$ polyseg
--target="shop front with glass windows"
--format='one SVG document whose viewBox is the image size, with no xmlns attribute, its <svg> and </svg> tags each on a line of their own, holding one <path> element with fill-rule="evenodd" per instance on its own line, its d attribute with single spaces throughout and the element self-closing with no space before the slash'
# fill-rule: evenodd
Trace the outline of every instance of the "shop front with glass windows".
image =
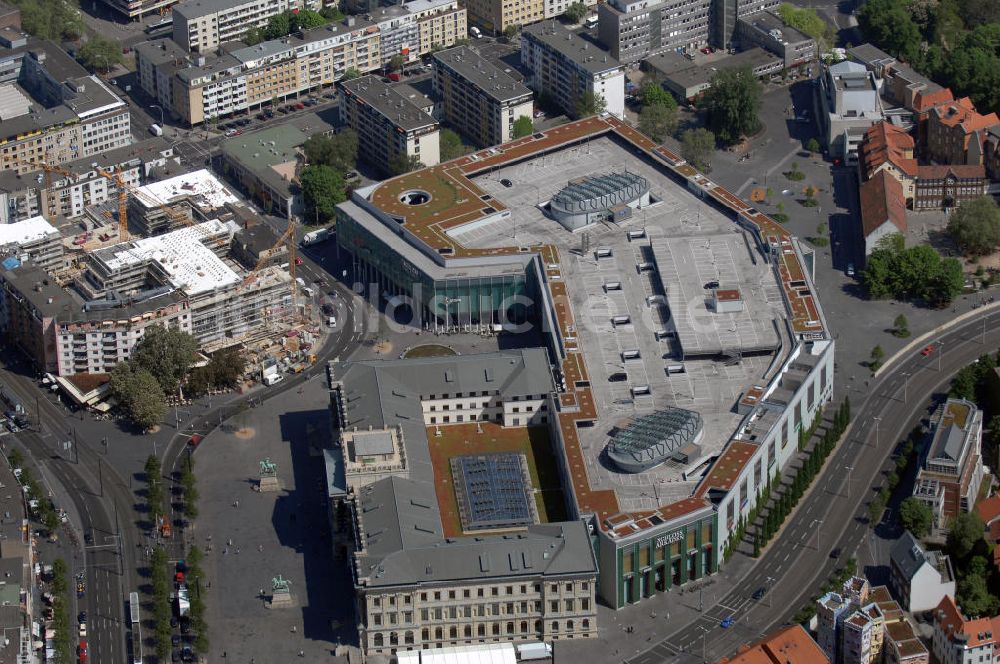
<svg viewBox="0 0 1000 664">
<path fill-rule="evenodd" d="M 598 535 L 598 549 L 601 599 L 608 605 L 617 609 L 678 587 L 716 572 L 718 568 L 717 551 L 714 540 L 716 533 L 716 515 L 711 506 L 707 505 L 695 512 L 667 522 L 655 515 L 632 523 L 616 523 L 614 528 L 600 531 Z"/>
</svg>

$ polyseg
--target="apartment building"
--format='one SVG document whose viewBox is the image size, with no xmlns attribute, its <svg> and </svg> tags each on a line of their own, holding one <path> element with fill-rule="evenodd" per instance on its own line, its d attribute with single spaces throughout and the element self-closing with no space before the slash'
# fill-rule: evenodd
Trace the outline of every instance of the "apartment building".
<svg viewBox="0 0 1000 664">
<path fill-rule="evenodd" d="M 984 662 L 993 664 L 1000 653 L 1000 616 L 988 617 L 971 620 L 965 617 L 951 596 L 944 596 L 933 613 L 934 631 L 932 641 L 932 650 L 939 664 L 979 664 Z"/>
<path fill-rule="evenodd" d="M 668 50 L 694 50 L 708 44 L 711 30 L 710 24 L 713 0 L 666 0 L 659 2 L 652 0 L 611 0 L 598 5 L 598 32 L 599 40 L 614 58 L 627 65 L 636 63 L 648 56 Z"/>
<path fill-rule="evenodd" d="M 408 171 L 407 160 L 415 160 L 427 167 L 435 165 L 440 161 L 439 126 L 433 118 L 374 75 L 339 82 L 339 108 L 342 122 L 356 131 L 359 137 L 359 155 L 386 173 Z"/>
<path fill-rule="evenodd" d="M 496 35 L 503 34 L 506 29 L 512 26 L 525 26 L 543 20 L 545 16 L 545 0 L 467 0 L 466 5 L 469 23 L 476 26 L 484 32 Z"/>
<path fill-rule="evenodd" d="M 64 253 L 61 234 L 41 215 L 24 220 L 0 225 L 0 260 L 14 257 L 17 263 L 30 263 L 42 270 L 49 271 L 61 267 Z"/>
<path fill-rule="evenodd" d="M 928 650 L 909 621 L 905 620 L 901 620 L 886 624 L 885 631 L 885 648 L 883 660 L 885 664 L 930 664 L 930 658 Z"/>
<path fill-rule="evenodd" d="M 249 28 L 264 28 L 271 18 L 285 11 L 295 11 L 303 9 L 316 10 L 321 8 L 321 0 L 248 0 L 233 2 L 229 0 L 185 0 L 172 7 L 173 31 L 173 40 L 186 50 L 193 52 L 208 52 L 226 42 L 240 40 Z"/>
<path fill-rule="evenodd" d="M 581 37 L 577 31 L 568 30 L 552 21 L 525 27 L 521 33 L 521 63 L 529 72 L 528 85 L 537 92 L 548 94 L 558 106 L 571 116 L 579 115 L 577 105 L 586 93 L 591 93 L 597 98 L 604 99 L 605 111 L 619 117 L 624 115 L 624 68 L 618 60 Z"/>
<path fill-rule="evenodd" d="M 913 495 L 929 505 L 934 513 L 936 529 L 946 528 L 948 522 L 962 512 L 968 512 L 973 509 L 984 477 L 981 440 L 982 436 L 982 412 L 972 402 L 962 399 L 949 399 L 940 406 L 930 420 L 930 442 L 926 456 L 916 478 Z"/>
<path fill-rule="evenodd" d="M 413 0 L 404 6 L 418 26 L 418 40 L 415 47 L 411 47 L 416 53 L 414 58 L 430 53 L 437 49 L 452 47 L 458 40 L 468 38 L 468 13 L 466 8 L 459 5 L 457 0 Z"/>
<path fill-rule="evenodd" d="M 132 141 L 129 110 L 126 104 L 97 77 L 89 75 L 85 69 L 52 43 L 31 39 L 22 59 L 17 82 L 0 85 L 0 95 L 5 99 L 0 130 L 0 171 L 9 170 L 22 173 L 38 170 L 34 164 L 44 161 L 50 164 L 59 164 L 129 145 Z"/>
<path fill-rule="evenodd" d="M 1000 118 L 993 112 L 984 115 L 978 112 L 970 99 L 968 97 L 939 105 L 929 111 L 927 126 L 927 156 L 930 160 L 943 164 L 965 164 L 982 165 L 984 146 L 988 130 L 1000 127 Z"/>
<path fill-rule="evenodd" d="M 0 172 L 0 223 L 9 223 L 29 218 L 40 214 L 50 218 L 61 216 L 72 219 L 83 215 L 88 206 L 100 204 L 117 196 L 117 186 L 115 178 L 102 176 L 98 167 L 106 173 L 120 176 L 127 187 L 138 187 L 154 169 L 165 169 L 168 165 L 177 161 L 167 140 L 161 137 L 154 137 L 141 142 L 61 165 L 60 171 L 44 175 L 40 173 L 22 175 L 12 171 Z"/>
<path fill-rule="evenodd" d="M 145 91 L 166 104 L 164 108 L 175 118 L 192 126 L 239 112 L 257 109 L 288 97 L 331 85 L 350 67 L 363 72 L 376 70 L 382 66 L 378 25 L 356 17 L 348 17 L 344 21 L 301 32 L 281 40 L 265 42 L 254 46 L 234 48 L 220 55 L 203 54 L 189 58 L 177 45 L 162 44 L 165 40 L 140 44 L 135 49 L 139 82 Z"/>
<path fill-rule="evenodd" d="M 434 73 L 433 84 L 435 93 L 442 99 L 442 117 L 449 123 L 474 140 L 478 147 L 488 147 L 512 140 L 514 123 L 519 117 L 533 118 L 533 98 L 531 90 L 468 47 L 459 47 L 433 54 Z"/>
<path fill-rule="evenodd" d="M 904 610 L 911 612 L 927 611 L 936 607 L 944 596 L 954 595 L 956 584 L 949 556 L 937 551 L 925 550 L 909 531 L 905 531 L 903 535 L 890 549 L 890 586 Z"/>
<path fill-rule="evenodd" d="M 759 11 L 738 19 L 736 26 L 736 37 L 742 48 L 757 46 L 777 55 L 782 61 L 784 69 L 789 69 L 817 59 L 817 47 L 815 39 L 784 23 L 778 16 L 769 11 Z"/>
</svg>

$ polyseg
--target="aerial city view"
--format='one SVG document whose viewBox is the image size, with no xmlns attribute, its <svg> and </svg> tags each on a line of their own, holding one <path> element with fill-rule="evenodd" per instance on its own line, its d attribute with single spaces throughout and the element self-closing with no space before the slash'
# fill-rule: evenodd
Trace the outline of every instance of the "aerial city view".
<svg viewBox="0 0 1000 664">
<path fill-rule="evenodd" d="M 1000 1 L 976 0 L 0 0 L 0 664 L 152 664 L 174 662 L 405 664 L 993 664 L 1000 662 L 1000 152 Z"/>
</svg>

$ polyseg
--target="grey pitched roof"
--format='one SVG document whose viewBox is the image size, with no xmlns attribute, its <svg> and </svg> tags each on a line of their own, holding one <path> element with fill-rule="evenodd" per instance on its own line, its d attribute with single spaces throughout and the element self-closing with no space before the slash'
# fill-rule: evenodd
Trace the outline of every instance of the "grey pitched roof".
<svg viewBox="0 0 1000 664">
<path fill-rule="evenodd" d="M 941 456 L 953 461 L 958 461 L 961 454 L 966 433 L 958 426 L 952 423 L 948 428 L 945 434 L 945 440 L 944 444 L 941 448 Z"/>
<path fill-rule="evenodd" d="M 922 547 L 917 539 L 907 529 L 902 536 L 892 547 L 890 553 L 890 558 L 899 570 L 902 576 L 909 581 L 925 563 L 929 563 Z"/>
<path fill-rule="evenodd" d="M 360 492 L 361 537 L 365 551 L 356 555 L 359 577 L 366 578 L 368 588 L 517 576 L 594 574 L 597 568 L 585 525 L 580 521 L 529 526 L 526 532 L 504 535 L 447 539 L 443 538 L 434 484 L 390 476 L 365 487 Z"/>
</svg>

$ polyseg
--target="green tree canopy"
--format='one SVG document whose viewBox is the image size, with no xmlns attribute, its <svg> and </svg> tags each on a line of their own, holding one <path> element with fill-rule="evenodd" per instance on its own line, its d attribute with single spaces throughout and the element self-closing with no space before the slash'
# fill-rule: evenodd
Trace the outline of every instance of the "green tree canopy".
<svg viewBox="0 0 1000 664">
<path fill-rule="evenodd" d="M 362 75 L 359 69 L 355 67 L 348 67 L 344 72 L 342 79 L 346 81 L 358 78 Z"/>
<path fill-rule="evenodd" d="M 36 37 L 58 42 L 64 40 L 74 40 L 79 38 L 86 32 L 78 0 L 10 0 L 9 4 L 16 6 L 21 12 L 21 21 L 24 31 Z"/>
<path fill-rule="evenodd" d="M 992 196 L 983 196 L 964 203 L 951 215 L 947 227 L 947 231 L 965 253 L 972 255 L 984 255 L 990 253 L 1000 245 L 1000 210 Z"/>
<path fill-rule="evenodd" d="M 120 43 L 96 35 L 81 46 L 78 52 L 79 57 L 83 64 L 94 71 L 107 72 L 122 63 L 122 51 Z"/>
<path fill-rule="evenodd" d="M 922 40 L 919 28 L 913 19 L 906 0 L 868 0 L 856 14 L 862 32 L 866 38 L 877 44 L 892 55 L 903 58 L 909 62 L 915 61 L 919 54 L 919 47 Z"/>
<path fill-rule="evenodd" d="M 422 167 L 419 157 L 415 155 L 397 154 L 389 160 L 389 171 L 392 176 L 398 176 L 418 169 Z"/>
<path fill-rule="evenodd" d="M 710 168 L 710 162 L 711 156 L 715 149 L 715 135 L 709 130 L 702 128 L 684 130 L 681 139 L 681 151 L 684 159 L 700 170 L 707 172 Z"/>
<path fill-rule="evenodd" d="M 391 57 L 387 63 L 386 67 L 389 72 L 397 72 L 402 70 L 406 63 L 406 59 L 403 55 L 397 54 Z"/>
<path fill-rule="evenodd" d="M 674 97 L 661 86 L 654 81 L 646 81 L 639 90 L 639 98 L 643 106 L 649 106 L 660 105 L 675 109 L 677 109 L 678 105 Z"/>
<path fill-rule="evenodd" d="M 786 25 L 792 27 L 821 42 L 821 48 L 825 48 L 825 44 L 830 41 L 831 28 L 818 14 L 813 7 L 800 8 L 786 2 L 781 4 L 778 8 L 778 15 Z"/>
<path fill-rule="evenodd" d="M 962 562 L 973 552 L 976 545 L 984 540 L 985 526 L 977 512 L 961 512 L 951 523 L 946 545 L 948 551 L 955 562 Z"/>
<path fill-rule="evenodd" d="M 472 152 L 473 148 L 463 142 L 461 136 L 453 130 L 448 128 L 443 128 L 439 131 L 440 157 L 440 161 L 448 161 Z"/>
<path fill-rule="evenodd" d="M 711 86 L 704 95 L 702 105 L 706 112 L 708 127 L 723 144 L 729 145 L 737 142 L 744 136 L 753 134 L 760 130 L 761 124 L 758 116 L 760 108 L 761 86 L 749 67 L 722 69 L 711 78 Z"/>
<path fill-rule="evenodd" d="M 924 537 L 930 533 L 933 522 L 933 511 L 929 505 L 916 497 L 911 496 L 902 501 L 899 508 L 899 521 L 902 526 L 918 538 Z"/>
<path fill-rule="evenodd" d="M 640 131 L 657 143 L 661 143 L 676 131 L 678 122 L 676 106 L 672 107 L 660 104 L 644 105 L 639 114 L 639 126 Z"/>
<path fill-rule="evenodd" d="M 358 155 L 358 135 L 353 129 L 346 129 L 336 134 L 330 135 L 319 133 L 312 135 L 303 145 L 303 150 L 310 165 L 326 165 L 342 173 L 355 169 Z"/>
<path fill-rule="evenodd" d="M 513 138 L 519 138 L 530 135 L 534 132 L 532 119 L 527 116 L 520 116 L 515 121 L 513 127 Z"/>
<path fill-rule="evenodd" d="M 588 11 L 586 5 L 582 2 L 572 2 L 566 9 L 563 15 L 570 21 L 573 23 L 579 23 L 587 15 Z"/>
<path fill-rule="evenodd" d="M 893 234 L 882 239 L 868 258 L 862 280 L 869 295 L 873 299 L 892 297 L 903 299 L 917 298 L 938 306 L 945 305 L 961 292 L 964 282 L 961 264 L 954 258 L 942 259 L 932 247 L 922 245 L 906 248 L 901 234 Z"/>
<path fill-rule="evenodd" d="M 142 338 L 133 349 L 130 360 L 137 369 L 148 371 L 158 382 L 164 394 L 173 394 L 187 373 L 198 349 L 198 344 L 194 337 L 185 332 L 157 325 L 146 327 Z"/>
<path fill-rule="evenodd" d="M 518 36 L 520 32 L 520 27 L 515 24 L 511 24 L 506 27 L 503 32 L 505 39 L 509 42 L 513 42 Z"/>
<path fill-rule="evenodd" d="M 148 430 L 162 421 L 166 411 L 165 397 L 158 381 L 148 370 L 135 368 L 131 361 L 119 363 L 111 372 L 110 393 L 132 423 L 143 430 Z"/>
<path fill-rule="evenodd" d="M 575 107 L 576 118 L 582 118 L 603 113 L 606 107 L 606 102 L 602 95 L 597 95 L 591 91 L 585 91 L 577 101 Z"/>
<path fill-rule="evenodd" d="M 990 591 L 988 585 L 989 570 L 990 564 L 984 556 L 973 556 L 965 567 L 959 570 L 956 599 L 964 614 L 972 618 L 994 616 L 1000 608 L 1000 599 Z"/>
<path fill-rule="evenodd" d="M 324 164 L 306 166 L 300 173 L 300 182 L 306 209 L 306 215 L 310 222 L 325 223 L 334 218 L 336 205 L 346 200 L 346 186 L 342 175 L 335 169 Z"/>
</svg>

